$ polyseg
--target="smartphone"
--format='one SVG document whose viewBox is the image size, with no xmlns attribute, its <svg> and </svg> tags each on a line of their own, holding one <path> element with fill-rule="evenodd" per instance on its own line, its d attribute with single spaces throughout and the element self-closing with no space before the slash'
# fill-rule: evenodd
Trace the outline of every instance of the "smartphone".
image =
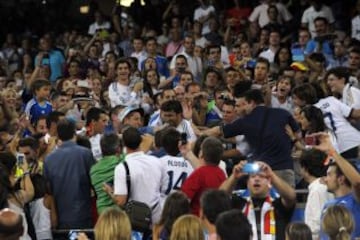
<svg viewBox="0 0 360 240">
<path fill-rule="evenodd" d="M 317 138 L 313 136 L 305 136 L 305 145 L 308 146 L 312 146 L 317 145 Z"/>
<path fill-rule="evenodd" d="M 187 143 L 187 134 L 185 133 L 181 133 L 181 143 L 182 145 L 186 145 Z"/>
<path fill-rule="evenodd" d="M 17 153 L 16 157 L 17 161 L 17 166 L 22 166 L 24 164 L 25 156 L 23 153 Z"/>
<path fill-rule="evenodd" d="M 255 174 L 259 172 L 260 172 L 260 166 L 256 163 L 246 163 L 243 168 L 242 171 L 245 173 L 251 174 Z"/>
<path fill-rule="evenodd" d="M 303 51 L 301 47 L 299 46 L 300 47 L 295 47 L 291 49 L 292 57 L 292 61 L 295 62 L 301 62 L 305 61 L 305 56 Z"/>
<path fill-rule="evenodd" d="M 79 232 L 76 230 L 70 230 L 68 235 L 68 239 L 71 240 L 76 240 L 78 237 Z"/>
<path fill-rule="evenodd" d="M 50 136 L 51 135 L 47 133 L 44 137 L 44 142 L 47 144 L 49 144 Z"/>
</svg>

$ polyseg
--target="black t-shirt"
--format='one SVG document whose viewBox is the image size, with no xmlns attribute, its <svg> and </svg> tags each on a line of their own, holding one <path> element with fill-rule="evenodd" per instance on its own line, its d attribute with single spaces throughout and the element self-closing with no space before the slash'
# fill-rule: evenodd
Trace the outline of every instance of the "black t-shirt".
<svg viewBox="0 0 360 240">
<path fill-rule="evenodd" d="M 245 135 L 246 139 L 251 147 L 254 151 L 254 158 L 265 162 L 269 164 L 273 170 L 293 169 L 293 161 L 291 157 L 292 144 L 290 139 L 285 130 L 285 126 L 289 125 L 295 132 L 298 131 L 299 127 L 290 113 L 285 110 L 276 108 L 268 108 L 264 106 L 258 106 L 249 114 L 243 118 L 237 120 L 230 124 L 224 126 L 223 131 L 225 138 L 233 137 L 239 135 Z M 261 133 L 262 124 L 264 120 L 266 111 L 268 115 L 266 122 Z"/>
<path fill-rule="evenodd" d="M 276 236 L 275 240 L 285 240 L 285 229 L 287 225 L 290 221 L 294 210 L 294 207 L 289 209 L 285 207 L 282 203 L 281 198 L 276 198 L 272 203 L 272 204 L 274 208 Z M 265 201 L 265 198 L 261 199 L 252 198 L 256 220 L 258 236 L 260 236 L 260 230 L 261 218 L 260 220 L 262 206 Z M 243 210 L 247 202 L 244 198 L 240 197 L 237 195 L 233 195 L 232 198 L 232 202 L 233 208 Z"/>
</svg>

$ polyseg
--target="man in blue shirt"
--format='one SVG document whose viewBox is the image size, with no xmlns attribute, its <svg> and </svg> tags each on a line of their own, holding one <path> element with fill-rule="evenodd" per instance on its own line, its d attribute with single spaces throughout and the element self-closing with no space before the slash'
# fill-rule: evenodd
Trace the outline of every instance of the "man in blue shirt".
<svg viewBox="0 0 360 240">
<path fill-rule="evenodd" d="M 46 157 L 44 164 L 44 174 L 56 203 L 58 216 L 58 228 L 63 229 L 77 229 L 92 228 L 91 199 L 91 183 L 89 174 L 91 166 L 95 163 L 91 150 L 84 147 L 80 146 L 75 143 L 75 132 L 76 128 L 75 123 L 66 119 L 59 121 L 57 128 L 58 136 L 62 143 L 59 147 Z"/>
<path fill-rule="evenodd" d="M 351 239 L 360 236 L 360 175 L 354 166 L 345 159 L 338 153 L 335 150 L 331 142 L 329 135 L 325 133 L 321 133 L 317 135 L 317 139 L 319 139 L 320 145 L 314 147 L 328 154 L 328 156 L 332 158 L 334 162 L 330 163 L 328 167 L 327 174 L 325 180 L 327 187 L 330 192 L 334 193 L 335 197 L 334 199 L 325 204 L 322 214 L 322 217 L 328 207 L 334 205 L 342 205 L 349 209 L 353 215 L 355 226 Z M 328 240 L 329 238 L 321 229 L 320 236 L 320 240 Z"/>
</svg>

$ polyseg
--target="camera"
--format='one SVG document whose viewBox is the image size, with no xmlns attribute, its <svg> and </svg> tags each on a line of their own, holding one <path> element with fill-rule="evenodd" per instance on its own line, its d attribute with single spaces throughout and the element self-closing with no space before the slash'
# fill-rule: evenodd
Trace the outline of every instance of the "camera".
<svg viewBox="0 0 360 240">
<path fill-rule="evenodd" d="M 185 133 L 181 133 L 181 143 L 182 145 L 186 145 L 187 143 L 187 134 Z"/>
<path fill-rule="evenodd" d="M 242 170 L 244 173 L 251 174 L 255 174 L 259 172 L 260 172 L 260 167 L 257 163 L 249 162 L 245 164 Z"/>
</svg>

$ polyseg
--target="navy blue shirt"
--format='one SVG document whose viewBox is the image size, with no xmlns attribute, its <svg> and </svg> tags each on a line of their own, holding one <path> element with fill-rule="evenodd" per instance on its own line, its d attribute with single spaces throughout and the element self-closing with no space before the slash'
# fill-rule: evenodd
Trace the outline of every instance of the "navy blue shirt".
<svg viewBox="0 0 360 240">
<path fill-rule="evenodd" d="M 64 141 L 61 146 L 46 157 L 44 164 L 44 175 L 48 182 L 56 203 L 58 216 L 59 228 L 67 228 L 71 229 L 82 228 L 92 228 L 91 200 L 91 183 L 89 175 L 90 169 L 95 162 L 91 151 L 84 147 L 76 145 L 76 143 L 72 141 Z"/>
<path fill-rule="evenodd" d="M 295 132 L 299 130 L 299 127 L 289 112 L 282 109 L 270 108 L 263 106 L 257 106 L 251 113 L 244 117 L 224 126 L 223 131 L 225 138 L 233 137 L 239 135 L 244 135 L 249 144 L 254 151 L 254 159 L 263 161 L 270 165 L 273 170 L 293 169 L 293 161 L 291 157 L 292 144 L 290 139 L 285 130 L 285 127 L 288 123 Z M 263 132 L 261 132 L 261 126 L 265 116 L 265 111 L 268 111 L 267 121 L 266 121 Z M 262 141 L 259 141 L 260 137 Z"/>
</svg>

